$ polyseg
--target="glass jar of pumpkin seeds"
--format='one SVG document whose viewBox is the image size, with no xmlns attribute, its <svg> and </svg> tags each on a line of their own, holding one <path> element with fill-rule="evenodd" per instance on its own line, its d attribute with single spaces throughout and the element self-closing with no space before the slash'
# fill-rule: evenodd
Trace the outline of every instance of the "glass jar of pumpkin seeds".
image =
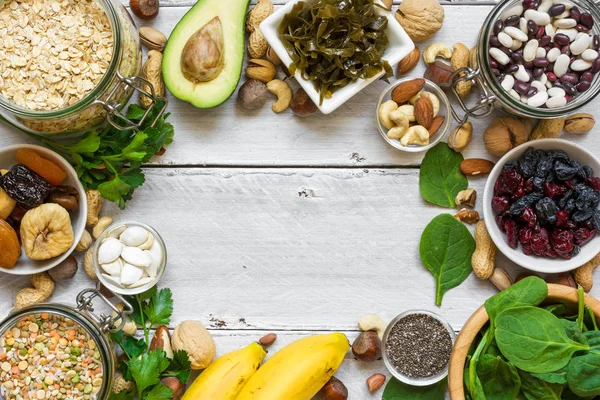
<svg viewBox="0 0 600 400">
<path fill-rule="evenodd" d="M 153 102 L 163 101 L 155 96 L 151 85 L 137 75 L 141 72 L 142 56 L 138 31 L 128 12 L 118 0 L 8 0 L 0 2 L 0 35 L 3 41 L 3 48 L 0 52 L 0 118 L 30 133 L 48 137 L 76 137 L 92 129 L 99 128 L 107 122 L 120 129 L 130 130 L 139 127 L 144 121 L 133 123 L 126 118 L 121 111 L 134 92 L 139 92 L 152 98 Z"/>
<path fill-rule="evenodd" d="M 126 316 L 132 312 L 131 306 L 119 296 L 115 295 L 123 305 L 125 311 L 121 311 L 97 289 L 88 289 L 77 295 L 77 308 L 56 304 L 41 304 L 25 308 L 15 312 L 0 323 L 0 398 L 8 400 L 35 399 L 94 399 L 103 400 L 109 397 L 115 370 L 116 357 L 108 334 L 119 330 Z M 108 316 L 103 314 L 95 315 L 92 303 L 97 298 L 103 300 L 113 312 Z"/>
</svg>

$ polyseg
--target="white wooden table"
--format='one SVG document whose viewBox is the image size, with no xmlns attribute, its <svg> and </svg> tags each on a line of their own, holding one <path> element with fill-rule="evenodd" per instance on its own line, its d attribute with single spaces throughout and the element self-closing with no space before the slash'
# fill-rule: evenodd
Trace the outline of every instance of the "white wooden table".
<svg viewBox="0 0 600 400">
<path fill-rule="evenodd" d="M 110 204 L 103 214 L 147 223 L 159 230 L 168 247 L 168 266 L 160 286 L 174 290 L 175 311 L 172 324 L 194 318 L 212 329 L 220 355 L 249 343 L 271 331 L 279 336 L 273 351 L 302 336 L 327 331 L 345 331 L 352 340 L 357 334 L 357 321 L 365 313 L 376 313 L 388 320 L 407 309 L 426 309 L 441 313 L 458 331 L 472 312 L 497 289 L 473 276 L 446 294 L 441 309 L 434 305 L 434 279 L 422 265 L 417 251 L 421 232 L 433 217 L 449 210 L 429 205 L 421 199 L 418 187 L 419 164 L 424 156 L 401 153 L 388 145 L 378 134 L 375 119 L 376 101 L 387 83 L 377 81 L 330 116 L 316 115 L 303 120 L 288 112 L 276 116 L 268 106 L 254 113 L 237 107 L 234 97 L 216 109 L 202 111 L 172 98 L 168 108 L 177 136 L 165 155 L 145 167 L 146 183 L 122 212 Z M 480 25 L 493 6 L 489 3 L 446 3 L 446 23 L 434 40 L 452 44 L 459 41 L 474 46 Z M 360 363 L 349 356 L 337 375 L 348 386 L 352 399 L 368 399 L 365 379 L 375 372 L 386 372 L 382 362 Z M 192 4 L 194 0 L 164 0 L 159 17 L 149 24 L 168 34 Z M 16 292 L 29 284 L 27 278 L 4 275 L 0 279 L 0 313 L 2 317 L 12 309 Z M 80 289 L 94 285 L 81 270 L 73 280 L 59 284 L 51 301 L 72 304 Z M 464 156 L 491 158 L 484 148 L 482 134 L 490 119 L 474 121 L 474 139 Z M 5 125 L 0 126 L 0 146 L 32 142 L 28 137 Z M 600 151 L 600 131 L 568 138 L 594 151 Z M 520 271 L 500 255 L 498 262 L 515 276 Z M 471 179 L 469 184 L 483 194 L 485 178 Z M 600 278 L 597 274 L 593 294 L 600 297 Z M 422 64 L 411 75 L 422 76 Z M 423 50 L 428 43 L 418 45 Z"/>
</svg>

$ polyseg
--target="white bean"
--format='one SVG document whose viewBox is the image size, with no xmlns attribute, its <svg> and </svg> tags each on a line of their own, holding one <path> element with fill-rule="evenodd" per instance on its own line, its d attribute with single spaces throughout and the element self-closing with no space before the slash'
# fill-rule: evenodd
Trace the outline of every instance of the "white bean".
<svg viewBox="0 0 600 400">
<path fill-rule="evenodd" d="M 586 61 L 592 62 L 598 58 L 599 57 L 599 53 L 595 50 L 591 49 L 586 49 L 581 55 L 582 58 Z"/>
<path fill-rule="evenodd" d="M 527 9 L 525 13 L 524 17 L 529 20 L 533 20 L 538 26 L 543 26 L 549 24 L 551 21 L 550 15 L 545 12 L 541 12 L 536 10 L 531 9 Z"/>
<path fill-rule="evenodd" d="M 523 44 L 524 43 L 518 40 L 513 39 L 513 47 L 512 45 L 511 50 L 516 51 L 520 50 Z"/>
<path fill-rule="evenodd" d="M 517 90 L 511 89 L 507 92 L 511 95 L 511 96 L 517 100 L 520 100 L 520 96 L 518 92 L 515 91 Z"/>
<path fill-rule="evenodd" d="M 520 4 L 509 9 L 502 14 L 500 18 L 501 20 L 505 20 L 510 17 L 515 15 L 519 16 L 523 14 L 524 9 L 522 5 Z"/>
<path fill-rule="evenodd" d="M 592 62 L 586 61 L 582 59 L 579 59 L 574 61 L 571 65 L 571 70 L 579 72 L 584 71 L 590 69 L 592 66 Z"/>
<path fill-rule="evenodd" d="M 547 93 L 548 92 L 542 91 L 540 92 L 539 92 L 535 95 L 529 98 L 527 102 L 528 105 L 534 107 L 539 107 L 546 103 L 549 97 Z"/>
<path fill-rule="evenodd" d="M 552 24 L 547 24 L 545 27 L 545 31 L 546 35 L 551 36 L 549 37 L 554 38 L 555 34 L 556 34 L 556 30 Z"/>
<path fill-rule="evenodd" d="M 546 49 L 542 47 L 538 47 L 536 54 L 536 58 L 542 58 L 546 57 L 547 53 Z"/>
<path fill-rule="evenodd" d="M 521 17 L 519 21 L 519 27 L 524 33 L 528 34 L 528 29 L 527 22 L 528 22 L 526 18 Z"/>
<path fill-rule="evenodd" d="M 565 54 L 561 54 L 557 59 L 554 65 L 554 67 L 553 71 L 558 78 L 562 77 L 568 70 L 570 61 L 570 57 L 569 56 Z"/>
<path fill-rule="evenodd" d="M 579 39 L 580 37 L 588 35 L 588 33 L 583 32 L 579 32 L 576 36 L 575 40 Z"/>
<path fill-rule="evenodd" d="M 538 81 L 533 81 L 531 84 L 532 87 L 537 88 L 539 92 L 546 92 L 547 90 L 547 89 L 544 84 Z"/>
<path fill-rule="evenodd" d="M 567 100 L 565 96 L 553 96 L 548 99 L 545 103 L 547 107 L 551 109 L 561 107 L 566 105 L 567 104 Z"/>
<path fill-rule="evenodd" d="M 566 9 L 569 10 L 574 7 L 574 3 L 571 2 L 567 0 L 555 0 L 554 3 L 555 4 L 561 4 L 565 5 Z"/>
<path fill-rule="evenodd" d="M 558 28 L 565 29 L 574 28 L 577 24 L 576 20 L 575 20 L 571 18 L 565 18 L 563 19 L 556 19 L 554 22 L 554 26 Z"/>
<path fill-rule="evenodd" d="M 538 11 L 543 12 L 545 13 L 549 11 L 550 7 L 554 4 L 554 1 L 552 0 L 543 0 L 538 8 Z"/>
<path fill-rule="evenodd" d="M 521 81 L 525 82 L 529 82 L 530 80 L 530 76 L 526 70 L 523 65 L 518 65 L 518 69 L 514 74 L 515 78 Z"/>
<path fill-rule="evenodd" d="M 531 39 L 525 46 L 523 52 L 523 56 L 526 62 L 529 62 L 534 60 L 536 56 L 537 51 L 539 47 L 539 43 L 537 39 Z"/>
<path fill-rule="evenodd" d="M 576 29 L 557 29 L 556 32 L 557 34 L 560 33 L 564 34 L 568 36 L 571 42 L 575 40 L 577 36 L 578 32 Z"/>
<path fill-rule="evenodd" d="M 544 72 L 537 80 L 543 84 L 544 85 L 548 82 L 548 78 L 546 74 Z"/>
<path fill-rule="evenodd" d="M 528 35 L 516 27 L 509 26 L 504 29 L 505 34 L 506 33 L 513 38 L 521 41 L 522 42 L 526 42 L 528 39 Z"/>
<path fill-rule="evenodd" d="M 552 88 L 553 87 L 553 83 L 549 81 L 547 82 L 545 83 L 547 84 L 545 84 L 548 89 Z"/>
<path fill-rule="evenodd" d="M 491 47 L 489 51 L 490 56 L 496 60 L 496 61 L 502 65 L 506 65 L 510 62 L 510 58 L 503 52 L 499 49 L 494 47 Z"/>
<path fill-rule="evenodd" d="M 574 55 L 579 55 L 589 48 L 591 40 L 589 34 L 588 36 L 587 34 L 580 37 L 573 42 L 570 46 L 571 53 Z"/>
<path fill-rule="evenodd" d="M 524 95 L 520 95 L 520 101 L 526 104 L 527 104 L 529 98 L 528 97 Z"/>
<path fill-rule="evenodd" d="M 548 93 L 550 97 L 562 96 L 563 98 L 566 94 L 566 93 L 564 89 L 559 87 L 552 87 L 548 89 Z"/>
<path fill-rule="evenodd" d="M 511 90 L 514 86 L 515 80 L 513 76 L 511 75 L 506 75 L 501 83 L 501 86 L 507 91 Z"/>
<path fill-rule="evenodd" d="M 547 56 L 546 56 L 549 62 L 555 62 L 561 54 L 561 50 L 558 48 L 553 48 L 548 51 Z"/>
<path fill-rule="evenodd" d="M 510 48 L 513 46 L 513 42 L 514 42 L 513 38 L 504 32 L 500 32 L 497 36 L 498 39 L 502 45 L 508 48 Z"/>
<path fill-rule="evenodd" d="M 570 12 L 569 10 L 565 10 L 563 13 L 555 17 L 557 19 L 564 19 L 570 17 Z"/>
</svg>

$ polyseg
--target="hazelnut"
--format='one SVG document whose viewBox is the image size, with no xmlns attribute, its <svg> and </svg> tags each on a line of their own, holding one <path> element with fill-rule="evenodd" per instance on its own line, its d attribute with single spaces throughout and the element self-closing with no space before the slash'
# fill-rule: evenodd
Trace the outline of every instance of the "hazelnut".
<svg viewBox="0 0 600 400">
<path fill-rule="evenodd" d="M 423 77 L 441 86 L 448 85 L 452 76 L 454 71 L 450 65 L 442 61 L 436 61 L 429 65 L 426 70 Z"/>
<path fill-rule="evenodd" d="M 357 337 L 352 345 L 352 352 L 356 358 L 361 361 L 375 361 L 381 357 L 381 342 L 376 332 L 372 331 L 366 331 L 368 332 L 363 332 Z"/>
<path fill-rule="evenodd" d="M 551 275 L 546 279 L 547 283 L 562 285 L 574 288 L 577 288 L 578 286 L 572 274 L 567 272 L 568 273 L 562 273 L 554 275 Z"/>
<path fill-rule="evenodd" d="M 145 20 L 152 20 L 158 15 L 159 11 L 159 0 L 130 0 L 130 8 L 133 13 L 139 18 Z"/>
<path fill-rule="evenodd" d="M 161 379 L 161 383 L 166 386 L 170 388 L 173 392 L 171 400 L 180 400 L 182 397 L 186 389 L 186 385 L 179 380 L 178 378 L 174 377 L 168 377 Z"/>
<path fill-rule="evenodd" d="M 62 281 L 70 279 L 74 277 L 78 269 L 78 263 L 76 258 L 71 255 L 55 267 L 48 271 L 48 273 L 52 279 L 56 282 Z"/>
<path fill-rule="evenodd" d="M 343 382 L 333 376 L 318 393 L 314 396 L 312 400 L 346 400 L 348 397 L 348 391 L 346 387 Z"/>
<path fill-rule="evenodd" d="M 78 191 L 74 188 L 70 186 L 58 186 L 52 188 L 50 192 L 49 196 L 47 200 L 48 203 L 54 203 L 60 205 L 68 211 L 76 211 L 79 206 L 79 196 Z"/>
<path fill-rule="evenodd" d="M 309 116 L 313 114 L 317 111 L 317 107 L 313 101 L 310 98 L 303 88 L 299 88 L 295 93 L 291 99 L 290 106 L 295 115 L 300 117 L 304 117 Z"/>
<path fill-rule="evenodd" d="M 242 107 L 249 110 L 254 110 L 262 107 L 265 103 L 269 95 L 267 87 L 263 82 L 254 79 L 250 79 L 241 86 L 238 92 L 237 102 Z"/>
</svg>

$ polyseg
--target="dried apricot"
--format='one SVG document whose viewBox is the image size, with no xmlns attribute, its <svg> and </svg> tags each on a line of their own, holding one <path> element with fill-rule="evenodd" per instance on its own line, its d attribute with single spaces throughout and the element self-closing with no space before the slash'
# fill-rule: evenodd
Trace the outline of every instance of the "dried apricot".
<svg viewBox="0 0 600 400">
<path fill-rule="evenodd" d="M 17 151 L 16 157 L 18 162 L 25 165 L 48 181 L 53 186 L 58 186 L 66 179 L 67 175 L 58 165 L 53 162 L 42 157 L 34 151 L 29 149 L 21 149 Z"/>
<path fill-rule="evenodd" d="M 14 267 L 18 260 L 21 252 L 21 247 L 15 231 L 6 221 L 0 219 L 0 267 L 10 269 Z"/>
</svg>

